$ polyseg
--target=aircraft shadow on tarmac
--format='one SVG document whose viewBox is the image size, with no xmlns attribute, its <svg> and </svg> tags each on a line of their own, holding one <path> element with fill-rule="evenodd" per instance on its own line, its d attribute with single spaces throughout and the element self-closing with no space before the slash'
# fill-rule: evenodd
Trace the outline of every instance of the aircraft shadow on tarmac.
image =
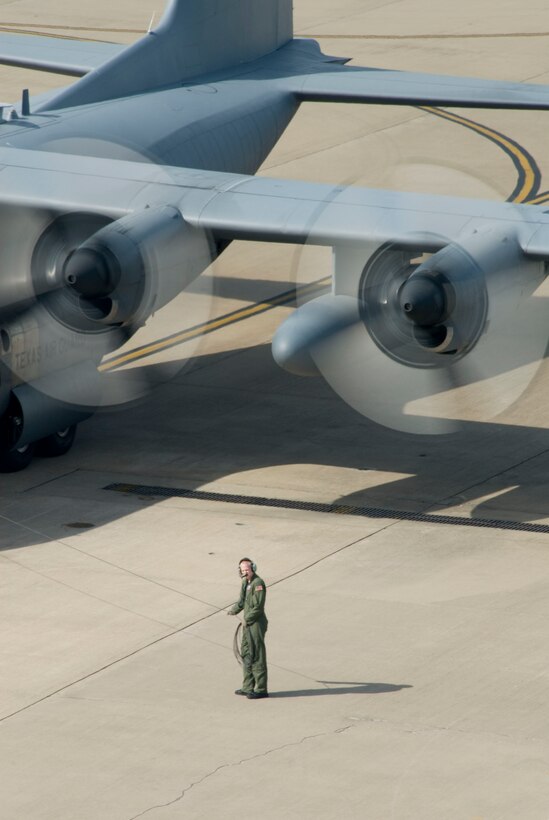
<svg viewBox="0 0 549 820">
<path fill-rule="evenodd" d="M 307 464 L 385 474 L 382 484 L 365 477 L 364 488 L 351 493 L 338 492 L 337 484 L 333 488 L 333 503 L 357 506 L 381 506 L 404 512 L 410 509 L 434 511 L 468 501 L 472 517 L 498 519 L 493 499 L 497 496 L 497 507 L 506 519 L 512 509 L 513 519 L 522 523 L 546 518 L 549 468 L 549 429 L 492 422 L 469 423 L 460 434 L 432 436 L 406 434 L 383 427 L 353 411 L 322 379 L 305 379 L 288 374 L 275 365 L 268 344 L 196 358 L 189 369 L 165 389 L 161 402 L 177 403 L 180 407 L 178 450 L 182 459 L 173 466 L 185 472 L 184 486 L 192 490 L 219 478 L 265 467 Z M 151 416 L 156 394 L 136 413 Z M 194 470 L 197 480 L 187 480 Z M 163 447 L 159 430 L 158 447 Z"/>
<path fill-rule="evenodd" d="M 197 294 L 214 292 L 215 297 L 255 303 L 269 303 L 279 301 L 281 293 L 291 293 L 295 288 L 295 282 L 289 281 L 277 281 L 277 292 L 273 294 L 273 283 L 267 279 L 243 280 L 236 277 L 225 276 L 220 277 L 205 273 L 195 280 L 188 289 L 189 293 Z"/>
<path fill-rule="evenodd" d="M 518 522 L 533 522 L 546 517 L 549 468 L 549 430 L 535 427 L 505 425 L 494 422 L 469 424 L 464 432 L 451 436 L 418 436 L 387 429 L 359 415 L 334 394 L 322 379 L 301 379 L 280 370 L 273 361 L 269 343 L 198 357 L 169 383 L 162 384 L 145 400 L 118 412 L 100 413 L 81 426 L 75 448 L 51 467 L 37 459 L 25 473 L 1 477 L 4 497 L 24 486 L 30 504 L 34 487 L 40 495 L 40 486 L 70 473 L 92 471 L 144 485 L 149 474 L 156 485 L 164 475 L 171 485 L 194 491 L 225 476 L 240 480 L 241 474 L 267 467 L 308 465 L 349 469 L 365 472 L 364 487 L 347 494 L 327 471 L 326 482 L 332 481 L 330 503 L 395 510 L 395 518 L 405 518 L 407 511 L 435 512 L 467 502 L 466 516 L 483 519 L 511 518 Z M 2 539 L 2 550 L 37 542 L 36 534 L 10 531 Z M 44 533 L 44 540 L 67 536 L 66 521 Z M 101 521 L 89 523 L 99 526 L 122 515 L 106 504 Z M 241 483 L 253 486 L 254 476 L 245 476 Z M 253 495 L 266 495 L 260 486 Z M 143 503 L 154 503 L 154 496 Z"/>
<path fill-rule="evenodd" d="M 306 697 L 331 695 L 362 694 L 369 695 L 390 693 L 413 687 L 407 684 L 400 685 L 384 683 L 378 683 L 368 682 L 364 683 L 329 681 L 317 681 L 325 686 L 321 689 L 307 689 L 270 692 L 270 698 L 277 698 Z"/>
</svg>

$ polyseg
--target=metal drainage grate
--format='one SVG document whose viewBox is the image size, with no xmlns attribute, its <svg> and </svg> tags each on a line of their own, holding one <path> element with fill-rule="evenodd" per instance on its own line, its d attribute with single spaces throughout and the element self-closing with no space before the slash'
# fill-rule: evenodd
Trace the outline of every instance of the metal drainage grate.
<svg viewBox="0 0 549 820">
<path fill-rule="evenodd" d="M 172 497 L 274 508 L 357 516 L 374 519 L 392 519 L 433 524 L 441 524 L 540 533 L 549 533 L 549 525 L 506 520 L 472 518 L 403 511 L 384 508 L 310 502 L 252 496 L 235 495 L 177 488 L 119 483 L 114 483 L 103 488 L 106 490 L 148 497 L 168 498 Z"/>
</svg>

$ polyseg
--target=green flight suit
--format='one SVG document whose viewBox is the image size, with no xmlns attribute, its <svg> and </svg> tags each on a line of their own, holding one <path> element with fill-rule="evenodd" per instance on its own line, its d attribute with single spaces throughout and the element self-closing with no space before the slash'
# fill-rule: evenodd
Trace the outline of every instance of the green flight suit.
<svg viewBox="0 0 549 820">
<path fill-rule="evenodd" d="M 264 581 L 255 574 L 250 583 L 245 580 L 242 585 L 239 601 L 230 610 L 231 614 L 237 614 L 243 610 L 245 625 L 243 631 L 241 650 L 243 662 L 243 678 L 242 691 L 249 692 L 267 693 L 267 665 L 265 643 L 265 634 L 267 630 L 268 621 L 264 611 L 266 595 L 266 587 Z"/>
</svg>

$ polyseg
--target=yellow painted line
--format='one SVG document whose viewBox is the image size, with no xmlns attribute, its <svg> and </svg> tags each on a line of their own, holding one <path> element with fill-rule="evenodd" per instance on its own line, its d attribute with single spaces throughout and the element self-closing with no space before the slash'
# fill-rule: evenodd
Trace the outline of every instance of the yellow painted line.
<svg viewBox="0 0 549 820">
<path fill-rule="evenodd" d="M 539 38 L 549 37 L 549 31 L 536 32 L 464 33 L 453 34 L 435 33 L 402 35 L 388 34 L 342 34 L 312 33 L 307 32 L 294 34 L 297 37 L 320 39 L 392 40 L 475 39 L 526 38 L 530 37 Z M 47 29 L 58 30 L 132 34 L 141 35 L 146 34 L 147 28 L 140 29 L 92 26 L 67 25 L 63 23 L 54 24 L 5 21 L 0 23 L 0 27 L 5 30 L 14 29 L 22 30 L 29 29 Z"/>
<path fill-rule="evenodd" d="M 406 35 L 384 34 L 337 34 L 309 33 L 295 34 L 299 37 L 318 39 L 381 40 L 428 40 L 461 39 L 465 40 L 474 39 L 527 38 L 531 37 L 538 38 L 542 38 L 549 37 L 549 32 L 518 32 L 449 34 L 416 34 Z"/>
<path fill-rule="evenodd" d="M 529 199 L 527 205 L 541 205 L 547 203 L 549 200 L 549 191 L 541 194 L 536 197 Z"/>
<path fill-rule="evenodd" d="M 117 33 L 142 34 L 146 34 L 146 29 L 114 28 L 106 28 L 102 27 L 67 25 L 62 23 L 56 24 L 35 23 L 23 22 L 4 21 L 0 23 L 0 29 L 7 29 L 15 28 L 20 29 L 45 29 L 58 30 L 79 31 Z"/>
<path fill-rule="evenodd" d="M 490 139 L 500 145 L 509 154 L 515 157 L 524 173 L 524 182 L 521 188 L 515 196 L 513 201 L 519 203 L 524 202 L 530 195 L 536 183 L 536 174 L 528 157 L 517 144 L 503 135 L 487 127 L 468 119 L 442 109 L 428 106 L 421 106 L 420 109 L 440 117 L 464 126 Z"/>
<path fill-rule="evenodd" d="M 402 35 L 388 34 L 353 34 L 301 33 L 295 33 L 296 37 L 320 39 L 346 39 L 369 40 L 403 40 L 446 39 L 476 39 L 525 38 L 529 37 L 540 38 L 549 37 L 549 31 L 536 32 L 464 33 L 453 34 L 435 33 Z M 15 28 L 20 29 L 45 29 L 79 31 L 114 33 L 123 33 L 141 35 L 146 33 L 147 29 L 117 28 L 112 27 L 67 25 L 63 23 L 55 24 L 6 21 L 0 24 L 1 29 Z"/>
<path fill-rule="evenodd" d="M 113 43 L 109 41 L 98 40 L 97 38 L 92 38 L 58 33 L 54 33 L 43 31 L 37 31 L 25 29 L 10 28 L 0 25 L 0 33 L 17 34 L 35 37 L 39 37 L 80 42 L 109 43 L 113 45 L 120 45 L 117 43 Z"/>
<path fill-rule="evenodd" d="M 240 310 L 225 315 L 182 332 L 134 350 L 105 362 L 97 368 L 101 372 L 105 372 L 161 351 L 168 349 L 206 334 L 267 311 L 294 300 L 298 296 L 302 296 L 326 286 L 331 283 L 331 275 L 323 279 L 302 287 L 297 290 L 283 293 L 269 301 L 256 303 Z"/>
</svg>

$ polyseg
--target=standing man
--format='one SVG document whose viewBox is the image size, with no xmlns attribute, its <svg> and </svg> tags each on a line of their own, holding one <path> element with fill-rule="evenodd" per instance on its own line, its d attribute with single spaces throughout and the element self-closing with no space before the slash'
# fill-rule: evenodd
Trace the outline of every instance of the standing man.
<svg viewBox="0 0 549 820">
<path fill-rule="evenodd" d="M 267 668 L 265 642 L 265 634 L 267 630 L 268 621 L 264 611 L 266 595 L 266 589 L 264 581 L 256 574 L 256 566 L 250 558 L 242 558 L 239 563 L 239 572 L 242 579 L 242 585 L 239 601 L 228 611 L 228 615 L 235 615 L 244 610 L 244 625 L 241 649 L 243 664 L 243 681 L 241 689 L 236 690 L 235 694 L 244 695 L 251 699 L 268 698 L 267 683 Z"/>
</svg>

